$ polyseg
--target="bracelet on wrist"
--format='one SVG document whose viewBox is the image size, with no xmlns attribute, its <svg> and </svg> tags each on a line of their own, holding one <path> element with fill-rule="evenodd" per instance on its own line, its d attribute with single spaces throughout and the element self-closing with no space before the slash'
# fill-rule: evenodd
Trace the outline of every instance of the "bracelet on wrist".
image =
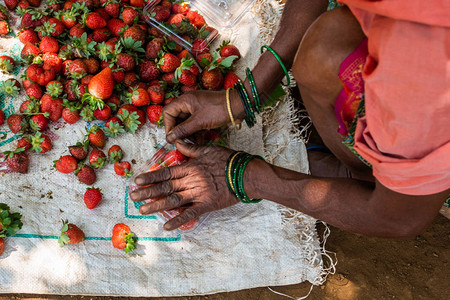
<svg viewBox="0 0 450 300">
<path fill-rule="evenodd" d="M 256 119 L 250 100 L 243 84 L 241 80 L 238 80 L 234 86 L 235 89 L 237 90 L 242 102 L 244 109 L 246 115 L 244 119 L 249 128 L 253 127 L 256 123 Z"/>
<path fill-rule="evenodd" d="M 257 90 L 253 75 L 250 69 L 251 68 L 246 68 L 246 73 L 251 89 L 254 101 L 255 107 L 255 109 L 257 113 L 261 113 L 262 109 L 258 91 Z"/>
<path fill-rule="evenodd" d="M 228 111 L 232 125 L 237 131 L 241 129 L 242 125 L 240 124 L 236 124 L 234 117 L 232 113 L 231 107 L 230 96 L 230 92 L 231 88 L 230 88 L 226 90 L 226 102 Z"/>
<path fill-rule="evenodd" d="M 282 85 L 286 86 L 289 86 L 290 84 L 290 77 L 287 69 L 282 61 L 280 57 L 270 46 L 264 45 L 261 48 L 261 53 L 263 53 L 265 48 L 266 49 L 273 54 L 272 55 L 277 59 L 277 60 L 281 66 L 285 74 L 287 82 L 287 84 L 285 85 L 282 82 Z"/>
</svg>

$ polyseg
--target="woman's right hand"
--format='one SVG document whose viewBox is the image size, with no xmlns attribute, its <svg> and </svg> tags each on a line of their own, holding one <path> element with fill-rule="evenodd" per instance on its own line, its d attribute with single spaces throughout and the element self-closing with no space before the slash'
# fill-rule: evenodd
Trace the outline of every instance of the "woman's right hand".
<svg viewBox="0 0 450 300">
<path fill-rule="evenodd" d="M 207 129 L 214 129 L 230 123 L 230 118 L 227 107 L 226 98 L 226 91 L 211 91 L 201 90 L 184 94 L 173 101 L 163 109 L 163 116 L 166 134 L 166 138 L 168 142 L 173 144 L 177 139 L 181 139 L 190 136 L 199 131 Z M 240 123 L 243 118 L 244 112 L 240 99 L 236 91 L 230 89 L 230 100 L 232 112 L 236 122 Z"/>
</svg>

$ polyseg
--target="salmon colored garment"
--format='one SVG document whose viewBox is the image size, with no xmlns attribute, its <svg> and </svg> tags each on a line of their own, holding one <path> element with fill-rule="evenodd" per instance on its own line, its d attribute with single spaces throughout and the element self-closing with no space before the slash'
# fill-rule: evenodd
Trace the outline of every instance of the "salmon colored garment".
<svg viewBox="0 0 450 300">
<path fill-rule="evenodd" d="M 450 188 L 450 0 L 386 0 L 378 1 L 356 0 L 341 0 L 349 7 L 360 23 L 368 39 L 368 56 L 363 71 L 366 116 L 358 120 L 355 135 L 355 150 L 373 166 L 373 173 L 380 183 L 396 192 L 413 195 L 423 195 L 437 193 Z"/>
</svg>

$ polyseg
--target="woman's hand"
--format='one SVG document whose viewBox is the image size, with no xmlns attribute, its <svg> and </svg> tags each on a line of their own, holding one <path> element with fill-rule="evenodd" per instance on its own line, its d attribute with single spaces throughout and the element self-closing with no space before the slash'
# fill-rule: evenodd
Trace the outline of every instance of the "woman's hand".
<svg viewBox="0 0 450 300">
<path fill-rule="evenodd" d="M 208 129 L 214 129 L 230 123 L 230 118 L 226 102 L 226 91 L 195 91 L 183 95 L 178 98 L 165 107 L 163 111 L 163 116 L 168 143 L 174 143 L 177 139 L 181 139 L 189 136 L 201 130 Z M 232 111 L 237 122 L 242 119 L 243 108 L 236 91 L 230 91 L 230 99 Z M 177 125 L 181 118 L 183 121 Z"/>
<path fill-rule="evenodd" d="M 161 211 L 173 209 L 182 206 L 188 205 L 187 209 L 183 211 L 180 215 L 167 222 L 163 227 L 167 230 L 172 230 L 181 226 L 205 213 L 227 207 L 235 204 L 239 202 L 237 198 L 229 191 L 226 184 L 225 169 L 226 162 L 232 151 L 226 148 L 220 147 L 203 147 L 185 144 L 184 142 L 177 141 L 176 145 L 178 150 L 183 154 L 193 159 L 182 165 L 173 167 L 163 168 L 159 170 L 139 175 L 134 182 L 141 188 L 131 194 L 132 201 L 141 201 L 152 198 L 163 198 L 154 202 L 145 204 L 139 209 L 142 214 L 146 215 Z"/>
</svg>

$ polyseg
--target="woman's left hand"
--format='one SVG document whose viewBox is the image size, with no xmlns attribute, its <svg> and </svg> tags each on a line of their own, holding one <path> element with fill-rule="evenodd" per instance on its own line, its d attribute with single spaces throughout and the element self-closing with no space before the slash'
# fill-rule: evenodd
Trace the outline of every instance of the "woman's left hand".
<svg viewBox="0 0 450 300">
<path fill-rule="evenodd" d="M 225 168 L 227 160 L 232 151 L 229 149 L 221 147 L 208 147 L 189 145 L 183 142 L 177 141 L 176 144 L 178 150 L 183 154 L 193 159 L 181 165 L 172 167 L 164 168 L 152 172 L 140 174 L 135 180 L 136 185 L 143 187 L 130 194 L 133 201 L 141 201 L 152 198 L 163 198 L 154 202 L 145 204 L 140 207 L 140 213 L 146 215 L 161 211 L 173 209 L 182 206 L 188 205 L 188 207 L 178 216 L 170 220 L 164 225 L 164 229 L 169 230 L 175 229 L 197 218 L 201 215 L 208 212 L 221 209 L 235 204 L 239 202 L 238 200 L 229 190 L 226 183 Z"/>
</svg>

